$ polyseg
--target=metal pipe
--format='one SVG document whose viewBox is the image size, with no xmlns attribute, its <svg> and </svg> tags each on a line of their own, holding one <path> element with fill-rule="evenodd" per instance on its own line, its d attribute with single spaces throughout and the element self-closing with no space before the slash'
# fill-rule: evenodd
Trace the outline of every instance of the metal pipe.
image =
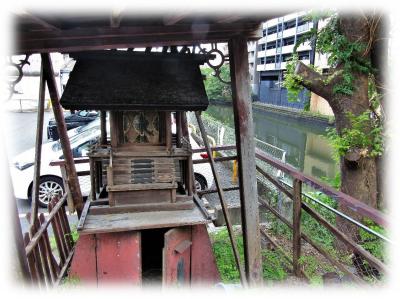
<svg viewBox="0 0 400 299">
<path fill-rule="evenodd" d="M 302 192 L 302 195 L 315 202 L 329 210 L 339 216 L 345 219 L 359 227 L 365 230 L 375 236 L 389 243 L 393 244 L 393 242 L 384 236 L 378 233 L 359 222 L 350 217 L 343 213 L 337 210 L 322 202 L 317 199 L 306 193 Z M 294 188 L 291 185 L 286 182 L 282 180 L 278 180 L 285 185 L 290 188 Z"/>
</svg>

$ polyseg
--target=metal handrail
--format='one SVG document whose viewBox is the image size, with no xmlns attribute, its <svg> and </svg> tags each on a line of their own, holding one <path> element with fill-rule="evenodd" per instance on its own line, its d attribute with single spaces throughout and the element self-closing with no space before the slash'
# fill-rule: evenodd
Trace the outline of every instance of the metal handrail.
<svg viewBox="0 0 400 299">
<path fill-rule="evenodd" d="M 302 195 L 315 202 L 329 210 L 337 215 L 338 215 L 352 223 L 368 232 L 373 235 L 389 243 L 393 244 L 393 242 L 389 239 L 381 234 L 375 231 L 361 223 L 341 212 L 337 210 L 306 193 L 302 192 Z M 289 184 L 283 180 L 279 180 L 281 183 L 288 187 L 292 189 L 293 187 Z"/>
</svg>

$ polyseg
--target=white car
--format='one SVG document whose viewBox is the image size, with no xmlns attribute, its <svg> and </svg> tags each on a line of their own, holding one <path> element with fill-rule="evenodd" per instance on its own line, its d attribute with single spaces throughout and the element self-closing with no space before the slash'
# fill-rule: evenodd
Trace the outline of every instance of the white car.
<svg viewBox="0 0 400 299">
<path fill-rule="evenodd" d="M 50 162 L 63 159 L 63 154 L 59 141 L 42 144 L 42 151 L 41 168 L 40 172 L 39 199 L 38 203 L 42 207 L 46 207 L 54 194 L 58 193 L 62 194 L 64 190 L 60 167 L 56 166 L 50 166 Z M 15 197 L 21 199 L 30 199 L 32 195 L 32 188 L 34 173 L 34 168 L 35 148 L 32 148 L 16 156 L 10 168 Z M 76 128 L 69 133 L 72 152 L 74 158 L 81 158 L 86 156 L 90 147 L 97 142 L 100 136 L 100 122 L 96 120 L 81 128 Z M 208 163 L 194 165 L 195 183 L 197 190 L 202 190 L 212 187 L 213 179 L 211 169 Z M 87 176 L 79 178 L 83 197 L 90 193 L 90 182 Z M 89 171 L 89 163 L 79 163 L 75 165 L 77 171 Z M 200 154 L 193 154 L 193 159 L 201 159 Z M 196 143 L 191 138 L 191 143 L 194 148 L 198 147 Z"/>
</svg>

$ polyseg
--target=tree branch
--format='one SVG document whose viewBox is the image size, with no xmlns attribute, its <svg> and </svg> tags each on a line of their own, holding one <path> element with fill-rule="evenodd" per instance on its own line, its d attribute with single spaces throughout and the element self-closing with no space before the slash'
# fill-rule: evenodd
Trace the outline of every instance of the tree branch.
<svg viewBox="0 0 400 299">
<path fill-rule="evenodd" d="M 302 85 L 314 93 L 324 98 L 331 104 L 333 97 L 333 93 L 332 82 L 335 81 L 336 83 L 336 77 L 331 80 L 327 83 L 327 77 L 320 74 L 312 69 L 301 62 L 298 62 L 295 69 L 295 74 L 300 76 L 303 79 L 301 83 Z"/>
</svg>

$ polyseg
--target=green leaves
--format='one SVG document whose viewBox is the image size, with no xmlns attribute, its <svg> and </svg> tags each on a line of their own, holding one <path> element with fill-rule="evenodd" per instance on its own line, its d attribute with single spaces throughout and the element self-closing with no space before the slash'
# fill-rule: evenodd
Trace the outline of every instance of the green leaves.
<svg viewBox="0 0 400 299">
<path fill-rule="evenodd" d="M 283 84 L 283 86 L 287 89 L 288 93 L 288 101 L 294 102 L 298 101 L 298 96 L 299 94 L 304 88 L 301 84 L 303 80 L 301 76 L 295 74 L 295 69 L 297 64 L 299 60 L 297 54 L 293 54 L 292 58 L 288 61 L 287 60 L 285 78 Z"/>
<path fill-rule="evenodd" d="M 368 110 L 357 116 L 356 116 L 349 112 L 346 114 L 350 122 L 350 128 L 344 128 L 339 136 L 335 128 L 331 128 L 327 129 L 327 136 L 333 147 L 335 152 L 334 156 L 337 160 L 342 156 L 343 156 L 351 149 L 357 148 L 361 150 L 369 157 L 376 157 L 382 155 L 383 151 L 383 140 L 382 133 L 383 129 L 381 125 L 373 119 L 371 117 L 371 112 Z"/>
<path fill-rule="evenodd" d="M 206 76 L 206 80 L 204 82 L 205 87 L 207 95 L 209 99 L 221 99 L 230 101 L 232 100 L 232 96 L 230 84 L 226 84 L 220 81 L 214 74 L 214 69 L 207 67 L 201 69 L 202 74 Z M 229 65 L 223 65 L 220 70 L 221 70 L 221 75 L 220 75 L 223 80 L 230 81 L 230 76 Z"/>
</svg>

